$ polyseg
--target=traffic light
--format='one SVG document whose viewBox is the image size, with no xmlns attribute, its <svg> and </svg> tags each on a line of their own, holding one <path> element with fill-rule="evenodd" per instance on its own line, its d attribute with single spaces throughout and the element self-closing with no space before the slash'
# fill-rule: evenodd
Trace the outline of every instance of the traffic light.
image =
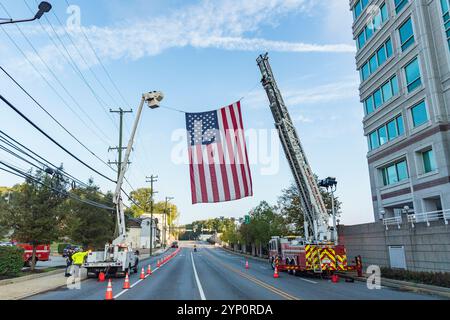
<svg viewBox="0 0 450 320">
<path fill-rule="evenodd" d="M 247 215 L 245 217 L 245 224 L 250 224 L 250 217 L 251 216 Z"/>
</svg>

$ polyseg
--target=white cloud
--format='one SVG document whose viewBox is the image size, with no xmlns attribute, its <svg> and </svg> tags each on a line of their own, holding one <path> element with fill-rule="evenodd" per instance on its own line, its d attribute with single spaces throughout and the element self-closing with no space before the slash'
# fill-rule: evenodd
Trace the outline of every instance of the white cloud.
<svg viewBox="0 0 450 320">
<path fill-rule="evenodd" d="M 294 87 L 292 84 L 286 89 L 281 89 L 285 103 L 290 107 L 294 107 L 300 105 L 314 105 L 334 101 L 340 101 L 354 98 L 358 96 L 358 89 L 359 83 L 357 78 L 345 78 L 336 82 L 312 87 L 306 87 L 302 84 L 298 84 Z M 266 93 L 262 90 L 252 91 L 245 99 L 245 102 L 249 107 L 256 108 L 266 107 L 268 103 Z"/>
<path fill-rule="evenodd" d="M 199 48 L 217 48 L 227 50 L 297 52 L 326 52 L 347 53 L 355 51 L 354 45 L 344 44 L 312 44 L 297 42 L 277 41 L 251 37 L 251 33 L 258 31 L 262 25 L 275 23 L 288 14 L 307 13 L 320 2 L 316 0 L 213 0 L 204 0 L 196 4 L 180 8 L 165 16 L 153 17 L 133 23 L 129 22 L 106 27 L 82 27 L 88 36 L 102 59 L 109 60 L 127 59 L 136 60 L 144 57 L 157 55 L 171 48 L 177 48 L 189 46 Z M 39 51 L 45 60 L 57 68 L 65 65 L 65 61 L 60 54 L 56 54 L 54 45 L 43 46 Z M 96 62 L 80 30 L 72 33 L 77 45 L 86 57 L 89 64 L 93 66 Z M 79 59 L 73 46 L 69 44 L 68 49 L 74 58 Z M 39 28 L 33 30 L 23 29 L 29 33 L 44 32 Z M 31 54 L 29 59 L 36 61 L 36 57 Z M 58 29 L 59 34 L 64 35 L 64 30 Z M 16 60 L 14 66 L 22 63 Z M 78 61 L 82 67 L 83 61 Z"/>
</svg>

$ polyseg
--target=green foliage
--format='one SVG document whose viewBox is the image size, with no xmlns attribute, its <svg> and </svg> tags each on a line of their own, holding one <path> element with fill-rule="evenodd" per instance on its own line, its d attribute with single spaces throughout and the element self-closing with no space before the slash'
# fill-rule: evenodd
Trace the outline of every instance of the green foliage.
<svg viewBox="0 0 450 320">
<path fill-rule="evenodd" d="M 12 191 L 9 195 L 9 201 L 0 203 L 0 225 L 13 230 L 12 238 L 24 243 L 29 243 L 33 245 L 48 244 L 57 239 L 59 235 L 62 220 L 58 208 L 67 197 L 67 182 L 57 170 L 53 176 L 39 170 L 35 172 L 29 171 L 33 178 L 26 179 L 25 183 L 14 187 Z M 31 267 L 32 271 L 34 270 L 34 262 Z"/>
<path fill-rule="evenodd" d="M 286 219 L 287 223 L 293 226 L 293 230 L 291 230 L 291 233 L 297 235 L 304 235 L 304 213 L 300 201 L 300 196 L 299 191 L 295 183 L 292 183 L 288 188 L 283 190 L 281 195 L 278 199 L 277 207 L 279 208 L 280 212 Z M 326 207 L 328 211 L 328 214 L 332 214 L 331 210 L 332 206 L 332 199 L 331 194 L 320 187 L 320 191 Z M 335 210 L 337 214 L 337 217 L 339 217 L 342 204 L 336 196 L 334 197 L 335 205 Z M 310 229 L 310 234 L 312 231 Z"/>
<path fill-rule="evenodd" d="M 68 243 L 59 243 L 57 248 L 57 252 L 60 254 L 63 254 L 64 249 L 69 245 L 71 244 Z"/>
<path fill-rule="evenodd" d="M 105 244 L 113 239 L 115 228 L 116 213 L 106 209 L 96 207 L 71 199 L 67 199 L 60 209 L 64 214 L 64 234 L 68 236 L 73 242 L 80 244 L 84 247 L 94 249 L 103 249 Z M 113 202 L 113 197 L 112 193 L 107 193 L 105 197 L 99 192 L 99 188 L 93 184 L 93 180 L 90 180 L 87 187 L 79 188 L 72 190 L 72 193 L 83 199 L 88 199 L 111 207 Z"/>
<path fill-rule="evenodd" d="M 398 269 L 394 269 L 382 267 L 381 272 L 382 277 L 388 278 L 396 280 L 410 281 L 423 284 L 434 285 L 444 287 L 450 287 L 450 273 L 436 272 L 421 272 L 404 270 Z"/>
<path fill-rule="evenodd" d="M 142 214 L 146 213 L 150 213 L 151 209 L 151 188 L 140 188 L 136 190 L 131 192 L 130 196 L 134 201 L 137 204 L 132 204 L 130 209 L 133 214 L 136 218 L 140 217 Z"/>
<path fill-rule="evenodd" d="M 23 259 L 23 252 L 24 254 L 23 248 L 17 247 L 0 247 L 0 276 L 15 276 L 19 274 L 24 264 Z"/>
</svg>

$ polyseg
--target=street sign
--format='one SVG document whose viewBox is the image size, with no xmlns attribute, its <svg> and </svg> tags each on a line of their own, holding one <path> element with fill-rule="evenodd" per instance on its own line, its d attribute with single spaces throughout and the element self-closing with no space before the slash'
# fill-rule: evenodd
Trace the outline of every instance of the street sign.
<svg viewBox="0 0 450 320">
<path fill-rule="evenodd" d="M 247 215 L 245 217 L 245 224 L 250 224 L 250 217 L 251 216 Z"/>
</svg>

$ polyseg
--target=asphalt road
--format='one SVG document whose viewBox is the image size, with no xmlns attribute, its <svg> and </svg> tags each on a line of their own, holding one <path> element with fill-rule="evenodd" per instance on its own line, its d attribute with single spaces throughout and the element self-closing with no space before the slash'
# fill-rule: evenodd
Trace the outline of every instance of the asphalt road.
<svg viewBox="0 0 450 320">
<path fill-rule="evenodd" d="M 197 244 L 198 251 L 193 253 L 193 242 L 180 242 L 181 248 L 180 252 L 171 260 L 157 270 L 156 265 L 157 257 L 141 262 L 140 267 L 146 267 L 150 263 L 154 272 L 144 280 L 139 281 L 139 274 L 130 275 L 131 290 L 122 290 L 124 279 L 113 279 L 113 294 L 116 300 L 244 300 L 302 300 L 345 299 L 356 300 L 360 299 L 369 300 L 402 300 L 409 299 L 418 300 L 439 299 L 433 296 L 399 291 L 383 287 L 379 290 L 369 290 L 363 282 L 348 283 L 341 281 L 337 283 L 314 277 L 298 277 L 282 273 L 278 279 L 273 279 L 273 271 L 268 263 L 251 259 L 249 261 L 250 268 L 245 270 L 245 258 L 205 244 Z M 81 282 L 81 288 L 71 290 L 64 287 L 56 290 L 34 296 L 29 299 L 37 300 L 104 300 L 107 283 L 99 283 L 94 278 Z"/>
</svg>

